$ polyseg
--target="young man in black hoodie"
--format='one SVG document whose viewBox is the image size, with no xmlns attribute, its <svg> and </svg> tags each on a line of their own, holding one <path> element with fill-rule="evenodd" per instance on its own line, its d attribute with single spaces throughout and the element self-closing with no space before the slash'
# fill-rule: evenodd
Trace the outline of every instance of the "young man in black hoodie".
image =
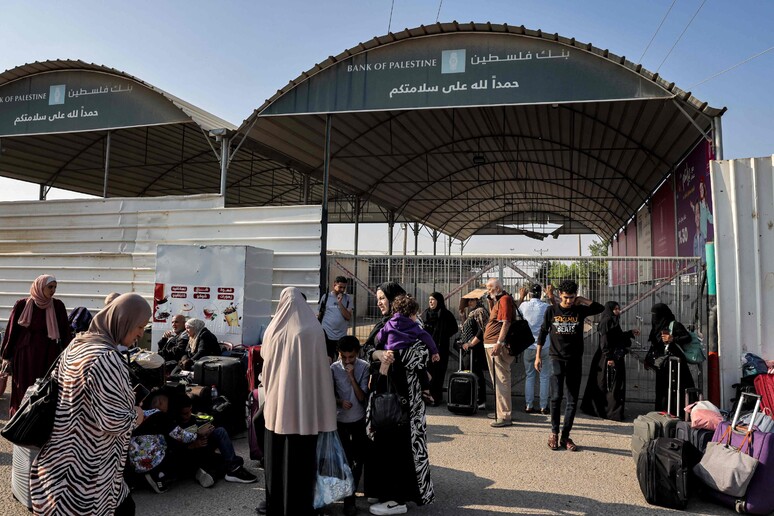
<svg viewBox="0 0 774 516">
<path fill-rule="evenodd" d="M 578 446 L 569 438 L 576 411 L 582 375 L 582 359 L 584 350 L 583 331 L 585 318 L 600 313 L 604 310 L 604 306 L 588 299 L 577 296 L 578 284 L 571 280 L 565 280 L 558 286 L 559 302 L 554 301 L 546 311 L 545 316 L 538 339 L 535 367 L 538 372 L 542 369 L 541 350 L 550 334 L 550 347 L 549 354 L 553 370 L 551 378 L 551 421 L 552 433 L 548 443 L 549 448 L 556 450 L 563 447 L 570 451 L 578 451 Z M 563 388 L 566 384 L 567 390 L 567 401 L 561 440 L 559 436 L 560 416 L 559 412 L 563 396 Z"/>
</svg>

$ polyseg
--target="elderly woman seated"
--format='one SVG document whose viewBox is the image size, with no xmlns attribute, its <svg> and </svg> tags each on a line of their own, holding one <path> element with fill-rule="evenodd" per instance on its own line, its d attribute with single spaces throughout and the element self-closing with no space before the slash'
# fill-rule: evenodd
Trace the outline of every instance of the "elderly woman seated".
<svg viewBox="0 0 774 516">
<path fill-rule="evenodd" d="M 192 318 L 185 322 L 185 329 L 189 337 L 189 343 L 185 353 L 180 361 L 180 366 L 185 370 L 191 371 L 195 362 L 200 359 L 209 356 L 221 356 L 221 351 L 217 337 L 205 327 L 204 321 L 194 318 Z"/>
</svg>

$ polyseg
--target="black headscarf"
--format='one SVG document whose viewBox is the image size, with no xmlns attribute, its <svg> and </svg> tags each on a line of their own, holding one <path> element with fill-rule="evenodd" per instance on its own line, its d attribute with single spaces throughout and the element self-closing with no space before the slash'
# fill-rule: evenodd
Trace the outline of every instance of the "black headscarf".
<svg viewBox="0 0 774 516">
<path fill-rule="evenodd" d="M 437 306 L 435 310 L 435 311 L 440 312 L 447 309 L 445 304 L 445 300 L 443 295 L 441 293 L 437 292 L 432 292 L 429 297 L 434 298 L 437 302 Z"/>
<path fill-rule="evenodd" d="M 617 316 L 612 312 L 615 308 L 620 306 L 618 302 L 612 301 L 606 302 L 606 305 L 598 324 L 597 329 L 598 333 L 605 334 L 612 328 L 619 325 L 619 316 Z"/>
<path fill-rule="evenodd" d="M 399 295 L 405 295 L 406 291 L 396 282 L 391 281 L 389 282 L 385 282 L 381 284 L 377 287 L 377 291 L 380 290 L 383 292 L 388 301 L 392 304 L 393 300 Z"/>
<path fill-rule="evenodd" d="M 652 316 L 651 323 L 651 330 L 649 336 L 649 340 L 652 342 L 659 342 L 659 338 L 660 334 L 663 329 L 668 329 L 670 322 L 675 321 L 675 317 L 670 308 L 666 304 L 658 303 L 652 306 L 651 312 Z"/>
<path fill-rule="evenodd" d="M 422 320 L 426 330 L 432 335 L 433 339 L 441 352 L 445 353 L 448 348 L 449 340 L 459 330 L 456 318 L 446 307 L 444 297 L 440 292 L 434 292 L 429 296 L 436 300 L 438 306 L 433 310 L 428 307 L 422 314 Z"/>
</svg>

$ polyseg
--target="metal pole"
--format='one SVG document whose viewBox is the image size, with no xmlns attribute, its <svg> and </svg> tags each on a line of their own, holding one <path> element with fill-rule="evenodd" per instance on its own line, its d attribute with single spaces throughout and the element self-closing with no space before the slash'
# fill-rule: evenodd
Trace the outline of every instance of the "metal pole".
<svg viewBox="0 0 774 516">
<path fill-rule="evenodd" d="M 229 139 L 224 136 L 221 140 L 221 144 L 220 163 L 221 167 L 220 188 L 220 195 L 224 197 L 224 206 L 225 204 L 225 200 L 227 180 L 227 174 L 229 163 L 230 155 Z"/>
<path fill-rule="evenodd" d="M 388 215 L 388 255 L 392 257 L 393 251 L 393 243 L 394 221 L 394 212 L 390 211 Z M 391 258 L 388 257 L 387 264 L 387 276 L 386 281 L 391 281 Z"/>
<path fill-rule="evenodd" d="M 714 125 L 714 131 L 713 138 L 714 136 L 715 154 L 715 160 L 723 160 L 722 130 L 721 117 L 718 116 L 713 119 Z"/>
<path fill-rule="evenodd" d="M 40 184 L 39 193 L 39 200 L 44 201 L 42 200 L 46 200 L 47 191 L 46 188 L 45 184 Z"/>
<path fill-rule="evenodd" d="M 328 114 L 326 116 L 324 155 L 323 184 L 321 219 L 321 240 L 320 263 L 320 275 L 319 294 L 320 300 L 326 291 L 327 285 L 327 251 L 328 219 L 328 193 L 330 169 L 330 150 L 332 115 Z"/>
<path fill-rule="evenodd" d="M 104 169 L 103 192 L 103 198 L 108 198 L 108 188 L 109 166 L 110 157 L 111 135 L 111 131 L 108 131 L 106 136 L 105 157 Z"/>
<path fill-rule="evenodd" d="M 432 269 L 433 287 L 433 291 L 436 291 L 436 265 L 437 259 L 435 259 L 437 255 L 437 251 L 438 231 L 434 229 L 432 234 L 433 246 L 433 253 L 434 259 L 432 260 Z"/>
<path fill-rule="evenodd" d="M 303 200 L 304 205 L 309 204 L 310 194 L 310 178 L 308 175 L 304 175 L 302 180 Z"/>
<path fill-rule="evenodd" d="M 358 276 L 358 266 L 359 258 L 358 260 L 359 244 L 359 224 L 361 204 L 360 198 L 358 195 L 355 199 L 355 216 L 354 239 L 354 269 L 355 281 L 353 281 L 353 305 L 352 320 L 353 334 L 356 335 L 357 325 L 356 320 L 357 316 L 358 284 L 356 280 Z"/>
<path fill-rule="evenodd" d="M 416 300 L 418 293 L 418 285 L 419 274 L 418 276 L 419 262 L 415 257 L 413 269 L 414 273 L 413 275 L 414 281 L 414 296 Z M 419 224 L 414 222 L 413 233 L 414 231 L 414 256 L 417 257 L 418 255 L 418 246 Z"/>
</svg>

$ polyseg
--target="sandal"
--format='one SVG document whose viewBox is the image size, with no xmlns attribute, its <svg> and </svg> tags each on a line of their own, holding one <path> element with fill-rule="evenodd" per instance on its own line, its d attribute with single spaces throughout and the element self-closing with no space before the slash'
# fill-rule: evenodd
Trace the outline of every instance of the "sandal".
<svg viewBox="0 0 774 516">
<path fill-rule="evenodd" d="M 551 435 L 548 441 L 548 446 L 551 450 L 555 451 L 559 449 L 559 443 L 558 434 L 551 434 Z"/>
<path fill-rule="evenodd" d="M 426 403 L 432 406 L 436 406 L 436 401 L 428 391 L 423 391 L 422 393 L 422 397 Z"/>
<path fill-rule="evenodd" d="M 564 439 L 560 442 L 560 446 L 565 448 L 569 451 L 574 452 L 578 451 L 578 446 L 573 442 L 571 438 L 567 437 L 569 438 Z"/>
</svg>

